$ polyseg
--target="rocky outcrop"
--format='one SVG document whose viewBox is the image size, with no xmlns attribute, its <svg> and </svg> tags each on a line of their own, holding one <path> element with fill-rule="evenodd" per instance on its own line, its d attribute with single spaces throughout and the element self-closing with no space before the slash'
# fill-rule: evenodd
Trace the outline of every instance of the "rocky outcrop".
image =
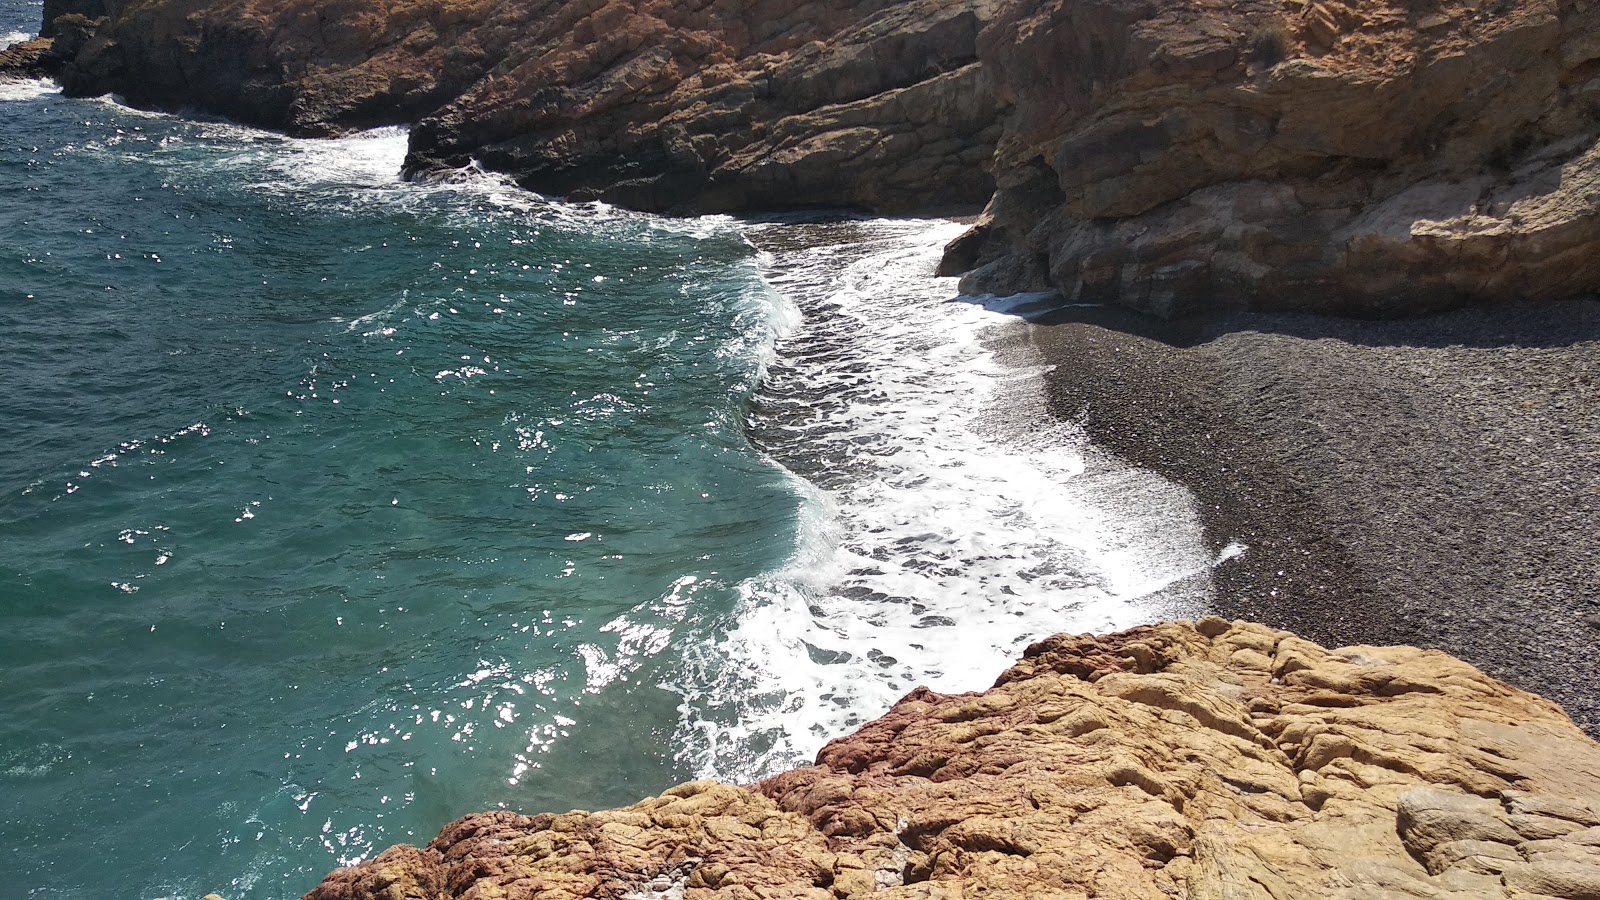
<svg viewBox="0 0 1600 900">
<path fill-rule="evenodd" d="M 800 4 L 774 2 L 706 3 L 612 1 L 603 5 L 564 3 L 515 42 L 504 61 L 463 96 L 420 123 L 413 136 L 409 167 L 458 166 L 473 158 L 491 169 L 510 172 L 534 189 L 582 198 L 599 198 L 646 210 L 694 212 L 841 206 L 891 212 L 979 207 L 994 187 L 984 168 L 999 130 L 990 84 L 975 59 L 978 32 L 992 13 L 993 0 L 821 0 Z"/>
<path fill-rule="evenodd" d="M 92 20 L 81 14 L 74 13 L 60 16 L 52 20 L 48 33 L 36 38 L 15 44 L 0 50 L 0 79 L 35 79 L 59 75 L 76 57 L 79 52 L 98 32 L 105 19 Z"/>
<path fill-rule="evenodd" d="M 480 814 L 453 823 L 427 848 L 396 847 L 364 865 L 332 874 L 308 900 L 496 898 L 1018 897 L 1221 898 L 1600 898 L 1600 751 L 1550 703 L 1505 686 L 1447 655 L 1404 648 L 1353 647 L 1330 651 L 1264 626 L 1210 620 L 1147 627 L 1104 638 L 1059 636 L 1036 645 L 986 693 L 944 696 L 920 688 L 867 728 L 824 747 L 815 764 L 746 788 L 704 782 L 687 784 L 622 810 L 554 815 Z"/>
<path fill-rule="evenodd" d="M 358 128 L 413 121 L 459 94 L 487 69 L 503 48 L 482 26 L 490 8 L 487 0 L 346 0 L 330 3 L 303 0 L 169 0 L 130 4 L 119 0 L 49 0 L 41 34 L 52 35 L 63 22 L 77 17 L 94 24 L 92 36 L 65 62 L 58 76 L 69 96 L 117 92 L 135 106 L 199 110 L 297 134 L 322 135 Z"/>
<path fill-rule="evenodd" d="M 43 77 L 49 73 L 55 60 L 53 39 L 48 38 L 39 38 L 22 42 L 0 49 L 0 79 L 11 78 L 34 78 Z"/>
<path fill-rule="evenodd" d="M 800 5 L 767 0 L 223 0 L 49 0 L 46 34 L 69 12 L 97 25 L 94 35 L 63 62 L 60 77 L 70 93 L 120 92 L 136 104 L 199 109 L 311 135 L 392 122 L 418 122 L 406 168 L 416 175 L 477 162 L 543 192 L 679 213 L 837 206 L 891 212 L 987 210 L 970 235 L 952 245 L 942 268 L 973 293 L 1057 289 L 1070 301 L 1117 303 L 1167 316 L 1222 306 L 1391 315 L 1504 297 L 1565 298 L 1600 287 L 1600 26 L 1600 8 L 1581 0 L 1229 0 L 814 0 Z"/>
<path fill-rule="evenodd" d="M 986 165 L 1000 130 L 991 85 L 976 60 L 977 37 L 998 0 L 814 0 L 808 3 L 647 0 L 344 0 L 331 4 L 294 0 L 174 0 L 126 5 L 117 0 L 50 0 L 48 29 L 69 13 L 97 23 L 96 35 L 64 64 L 60 77 L 69 94 L 120 92 L 137 105 L 207 110 L 254 124 L 310 135 L 396 122 L 417 122 L 407 168 L 415 174 L 477 163 L 515 175 L 531 189 L 581 198 L 600 198 L 646 210 L 692 212 L 846 206 L 881 211 L 978 210 L 993 192 Z"/>
<path fill-rule="evenodd" d="M 1577 0 L 1498 0 L 1441 5 L 1428 0 L 1316 0 L 1171 3 L 1164 0 L 1051 0 L 1007 3 L 980 39 L 980 57 L 1011 112 L 993 164 L 999 188 L 976 232 L 951 247 L 946 270 L 976 269 L 962 283 L 967 290 L 1004 292 L 1052 287 L 1077 302 L 1114 302 L 1166 315 L 1219 306 L 1385 314 L 1414 313 L 1471 300 L 1568 297 L 1600 288 L 1600 53 L 1600 8 Z"/>
</svg>

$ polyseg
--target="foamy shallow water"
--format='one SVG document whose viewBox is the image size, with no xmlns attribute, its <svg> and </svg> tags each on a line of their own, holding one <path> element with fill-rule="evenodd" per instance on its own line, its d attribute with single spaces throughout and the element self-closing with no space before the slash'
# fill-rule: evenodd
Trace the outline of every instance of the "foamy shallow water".
<svg viewBox="0 0 1600 900">
<path fill-rule="evenodd" d="M 828 225 L 758 224 L 747 231 L 758 245 L 778 247 L 763 254 L 763 275 L 779 297 L 798 306 L 803 321 L 781 334 L 776 362 L 752 423 L 758 442 L 803 479 L 808 501 L 794 558 L 779 572 L 743 583 L 735 625 L 727 634 L 692 650 L 684 691 L 682 753 L 700 775 L 748 781 L 809 761 L 822 744 L 875 717 L 917 685 L 945 692 L 982 690 L 1034 640 L 1061 631 L 1110 631 L 1182 613 L 1162 591 L 1210 568 L 1189 498 L 1179 487 L 1099 462 L 1089 474 L 1081 431 L 1045 412 L 1038 359 L 1001 359 L 987 341 L 1020 324 L 1013 310 L 1031 298 L 1003 301 L 957 298 L 953 280 L 932 277 L 942 248 L 963 226 L 941 221 L 851 221 Z"/>
<path fill-rule="evenodd" d="M 27 697 L 0 726 L 0 838 L 30 896 L 295 898 L 328 869 L 431 834 L 453 817 L 498 805 L 530 811 L 619 804 L 702 774 L 741 782 L 796 764 L 921 683 L 946 692 L 983 688 L 1028 642 L 1055 631 L 1117 628 L 1171 613 L 1163 586 L 1206 571 L 1191 517 L 1173 488 L 1099 463 L 1072 427 L 1044 416 L 1037 360 L 990 344 L 1019 321 L 1002 304 L 962 301 L 932 265 L 957 227 L 946 222 L 851 220 L 819 224 L 656 219 L 602 206 L 553 203 L 478 171 L 419 185 L 398 178 L 406 134 L 396 129 L 316 142 L 60 97 L 51 85 L 24 83 L 0 98 L 19 136 L 0 161 L 26 192 L 0 199 L 9 221 L 30 222 L 0 270 L 3 425 L 16 451 L 0 461 L 0 537 L 16 561 L 0 578 L 0 646 L 13 696 Z M 104 864 L 79 865 L 86 842 Z"/>
</svg>

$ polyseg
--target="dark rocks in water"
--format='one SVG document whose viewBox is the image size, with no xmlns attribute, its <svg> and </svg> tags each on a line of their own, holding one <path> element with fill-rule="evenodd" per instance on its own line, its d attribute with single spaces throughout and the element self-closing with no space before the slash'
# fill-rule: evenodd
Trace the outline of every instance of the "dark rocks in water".
<svg viewBox="0 0 1600 900">
<path fill-rule="evenodd" d="M 477 45 L 467 33 L 479 24 L 484 5 L 437 0 L 394 6 L 361 0 L 318 4 L 305 0 L 236 0 L 222 3 L 182 0 L 129 4 L 113 0 L 57 0 L 46 5 L 44 31 L 54 33 L 67 22 L 104 12 L 91 35 L 65 60 L 58 77 L 68 95 L 87 96 L 116 91 L 137 107 L 204 110 L 250 124 L 305 135 L 330 135 L 361 128 L 414 121 L 460 93 L 487 69 L 494 49 Z"/>
<path fill-rule="evenodd" d="M 11 78 L 36 78 L 46 76 L 54 70 L 58 59 L 54 52 L 55 41 L 50 38 L 38 38 L 15 44 L 0 51 L 0 79 Z"/>
<path fill-rule="evenodd" d="M 1175 4 L 1158 0 L 1050 0 L 1006 3 L 980 38 L 979 53 L 1002 101 L 1014 104 L 992 167 L 1000 186 L 980 226 L 983 248 L 953 247 L 949 268 L 973 267 L 963 284 L 968 291 L 1008 293 L 1050 284 L 1072 301 L 1117 303 L 1165 316 L 1211 308 L 1263 308 L 1377 315 L 1414 314 L 1467 301 L 1578 296 L 1600 290 L 1600 77 L 1600 9 L 1582 4 L 1528 0 L 1440 6 L 1428 0 L 1315 0 L 1291 9 L 1267 0 Z M 1270 31 L 1273 53 L 1258 52 Z"/>
<path fill-rule="evenodd" d="M 73 12 L 61 15 L 52 20 L 48 32 L 35 39 L 19 43 L 0 51 L 0 78 L 40 78 L 50 76 L 66 81 L 75 70 L 74 62 L 80 52 L 99 32 L 108 20 L 104 17 L 92 19 L 80 13 Z"/>
</svg>

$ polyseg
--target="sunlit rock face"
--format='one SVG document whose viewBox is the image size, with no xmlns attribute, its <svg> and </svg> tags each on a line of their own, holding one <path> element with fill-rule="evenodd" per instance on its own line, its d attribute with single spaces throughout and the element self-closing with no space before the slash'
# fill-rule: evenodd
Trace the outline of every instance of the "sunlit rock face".
<svg viewBox="0 0 1600 900">
<path fill-rule="evenodd" d="M 1600 886 L 1600 750 L 1556 706 L 1493 680 L 1446 654 L 1401 647 L 1324 648 L 1262 626 L 1211 619 L 1146 627 L 1107 637 L 1059 636 L 1037 644 L 986 693 L 944 696 L 919 688 L 873 724 L 828 745 L 811 766 L 744 788 L 699 781 L 622 810 L 529 816 L 500 812 L 469 816 L 449 826 L 427 848 L 398 847 L 361 866 L 331 874 L 309 900 L 385 898 L 776 897 L 1248 897 L 1593 897 Z"/>
<path fill-rule="evenodd" d="M 976 233 L 953 246 L 945 269 L 969 272 L 966 289 L 1005 293 L 1053 286 L 1073 301 L 1117 303 L 1165 315 L 1218 307 L 1396 315 L 1507 297 L 1562 298 L 1600 288 L 1596 197 L 1600 195 L 1600 48 L 1593 5 L 1535 0 L 1440 5 L 1409 0 L 1321 0 L 1288 6 L 1257 0 L 1176 4 L 1162 0 L 1007 2 L 979 39 L 979 56 L 1009 112 L 993 166 L 999 188 Z"/>
</svg>

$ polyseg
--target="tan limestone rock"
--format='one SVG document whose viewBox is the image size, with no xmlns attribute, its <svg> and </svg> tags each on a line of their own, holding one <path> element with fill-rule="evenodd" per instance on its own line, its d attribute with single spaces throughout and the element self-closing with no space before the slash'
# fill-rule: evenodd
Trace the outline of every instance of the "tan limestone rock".
<svg viewBox="0 0 1600 900">
<path fill-rule="evenodd" d="M 310 898 L 548 898 L 969 897 L 1265 898 L 1278 897 L 1376 898 L 1595 897 L 1600 869 L 1600 750 L 1552 704 L 1501 684 L 1445 654 L 1393 647 L 1325 648 L 1261 626 L 1210 620 L 1152 626 L 1106 637 L 1060 636 L 1038 643 L 986 693 L 946 696 L 919 688 L 870 725 L 825 747 L 815 764 L 746 788 L 694 782 L 620 811 L 531 816 L 500 812 L 466 817 L 424 849 L 397 848 L 364 865 L 329 876 Z"/>
</svg>

